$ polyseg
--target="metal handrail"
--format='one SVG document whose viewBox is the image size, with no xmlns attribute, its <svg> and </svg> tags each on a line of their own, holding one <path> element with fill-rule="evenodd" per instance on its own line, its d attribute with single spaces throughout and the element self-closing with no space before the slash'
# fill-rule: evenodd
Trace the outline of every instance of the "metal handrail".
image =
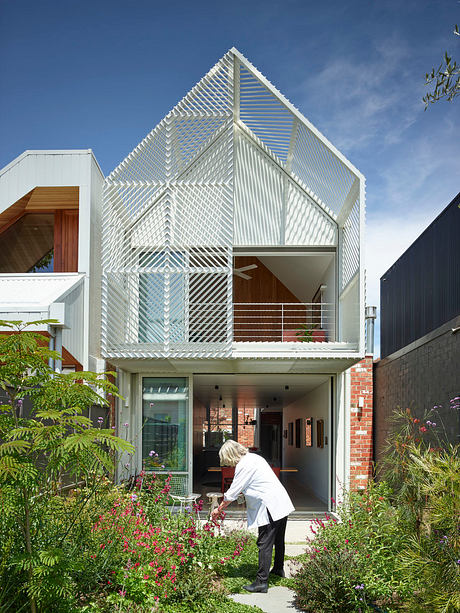
<svg viewBox="0 0 460 613">
<path fill-rule="evenodd" d="M 253 302 L 249 303 L 233 303 L 234 340 L 245 342 L 259 342 L 263 341 L 280 342 L 326 342 L 334 340 L 335 326 L 335 303 L 258 303 Z"/>
</svg>

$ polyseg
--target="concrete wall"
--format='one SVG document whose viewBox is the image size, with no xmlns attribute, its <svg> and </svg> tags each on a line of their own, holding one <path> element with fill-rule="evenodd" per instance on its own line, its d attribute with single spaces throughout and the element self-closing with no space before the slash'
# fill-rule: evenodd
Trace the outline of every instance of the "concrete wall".
<svg viewBox="0 0 460 613">
<path fill-rule="evenodd" d="M 289 422 L 294 422 L 294 440 L 292 446 L 288 445 L 288 439 L 283 438 L 283 465 L 287 467 L 294 467 L 299 469 L 297 478 L 307 486 L 311 488 L 316 496 L 324 502 L 328 504 L 329 456 L 329 447 L 330 441 L 322 448 L 317 447 L 316 432 L 316 423 L 318 419 L 324 419 L 324 434 L 328 437 L 329 426 L 330 381 L 322 384 L 307 394 L 302 399 L 291 404 L 283 409 L 283 430 L 288 429 Z M 305 420 L 308 416 L 313 418 L 313 447 L 305 447 Z M 302 417 L 301 448 L 295 448 L 295 421 L 295 420 Z"/>
<path fill-rule="evenodd" d="M 375 454 L 377 461 L 381 458 L 387 436 L 391 427 L 391 415 L 397 407 L 410 407 L 417 418 L 422 418 L 425 411 L 439 405 L 440 420 L 433 419 L 440 425 L 442 420 L 447 436 L 452 443 L 458 442 L 460 432 L 459 411 L 451 406 L 451 400 L 460 396 L 460 331 L 454 332 L 452 330 L 460 326 L 460 315 L 437 329 L 375 364 L 374 370 L 375 384 L 374 390 L 375 398 Z"/>
</svg>

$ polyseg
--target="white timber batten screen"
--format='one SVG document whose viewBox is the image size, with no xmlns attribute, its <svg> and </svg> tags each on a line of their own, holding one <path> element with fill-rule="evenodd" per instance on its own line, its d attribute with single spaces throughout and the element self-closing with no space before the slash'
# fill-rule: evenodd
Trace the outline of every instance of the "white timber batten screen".
<svg viewBox="0 0 460 613">
<path fill-rule="evenodd" d="M 354 283 L 358 286 L 357 326 L 348 327 L 339 336 L 351 334 L 353 342 L 359 342 L 360 320 L 364 320 L 362 269 L 362 240 L 364 196 L 364 178 L 253 65 L 235 49 L 231 49 L 110 175 L 105 181 L 103 235 L 103 350 L 108 357 L 229 357 L 232 351 L 233 329 L 232 296 L 232 258 L 234 246 L 328 246 L 337 248 L 340 296 Z"/>
<path fill-rule="evenodd" d="M 120 357 L 187 357 L 230 356 L 232 340 L 233 158 L 233 56 L 229 52 L 210 71 L 107 178 L 104 193 L 103 250 L 103 344 L 106 355 Z"/>
</svg>

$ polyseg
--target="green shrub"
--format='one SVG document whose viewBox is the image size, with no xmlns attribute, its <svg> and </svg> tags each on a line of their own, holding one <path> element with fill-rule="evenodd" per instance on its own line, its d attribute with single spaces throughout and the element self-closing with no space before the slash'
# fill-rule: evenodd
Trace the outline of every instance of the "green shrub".
<svg viewBox="0 0 460 613">
<path fill-rule="evenodd" d="M 328 516 L 315 522 L 313 547 L 296 579 L 296 589 L 299 602 L 309 611 L 315 612 L 383 610 L 387 612 L 401 610 L 417 613 L 454 613 L 460 610 L 460 542 L 459 538 L 460 502 L 460 466 L 457 446 L 449 445 L 443 436 L 438 435 L 436 429 L 441 419 L 432 412 L 427 413 L 423 420 L 414 417 L 409 409 L 396 411 L 397 428 L 390 438 L 386 460 L 381 473 L 388 479 L 377 484 L 371 483 L 364 493 L 351 493 L 337 509 L 338 518 Z M 458 408 L 458 403 L 452 403 L 453 408 Z"/>
<path fill-rule="evenodd" d="M 296 578 L 296 591 L 300 602 L 307 610 L 316 612 L 351 611 L 365 611 L 368 607 L 385 605 L 386 610 L 391 610 L 410 588 L 405 582 L 403 572 L 396 567 L 395 559 L 401 549 L 406 548 L 407 538 L 398 529 L 398 513 L 388 502 L 388 489 L 385 484 L 372 484 L 364 493 L 351 493 L 338 508 L 338 518 L 325 515 L 324 519 L 316 519 L 311 529 L 315 537 L 305 563 Z"/>
<path fill-rule="evenodd" d="M 92 406 L 108 404 L 100 392 L 117 394 L 117 388 L 106 379 L 107 373 L 98 374 L 89 372 L 62 374 L 54 372 L 48 365 L 49 358 L 60 359 L 58 354 L 47 349 L 48 339 L 40 334 L 27 331 L 27 327 L 36 323 L 2 322 L 2 326 L 10 327 L 16 334 L 0 335 L 0 386 L 10 399 L 0 407 L 0 499 L 3 515 L 0 525 L 1 576 L 0 605 L 3 610 L 21 611 L 28 603 L 31 611 L 45 610 L 68 611 L 74 607 L 75 585 L 72 576 L 74 564 L 72 548 L 75 544 L 73 531 L 89 499 L 80 499 L 81 506 L 72 508 L 72 513 L 66 513 L 61 497 L 63 483 L 85 481 L 92 492 L 96 492 L 105 474 L 113 469 L 114 453 L 119 450 L 134 452 L 131 445 L 115 436 L 112 430 L 93 427 L 91 421 L 82 414 Z M 31 418 L 20 418 L 23 400 L 26 396 L 32 400 Z M 57 521 L 59 528 L 57 536 L 53 528 Z M 16 536 L 13 544 L 10 538 L 11 534 Z"/>
</svg>

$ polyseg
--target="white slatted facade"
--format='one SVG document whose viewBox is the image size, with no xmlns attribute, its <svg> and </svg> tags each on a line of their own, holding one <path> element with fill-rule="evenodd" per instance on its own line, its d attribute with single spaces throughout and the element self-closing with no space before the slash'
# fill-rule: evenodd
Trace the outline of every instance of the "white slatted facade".
<svg viewBox="0 0 460 613">
<path fill-rule="evenodd" d="M 231 357 L 233 336 L 232 291 L 232 258 L 234 246 L 338 247 L 340 288 L 344 288 L 361 266 L 362 188 L 348 214 L 342 219 L 341 214 L 357 182 L 361 186 L 363 178 L 351 165 L 236 49 L 232 49 L 214 67 L 106 179 L 104 198 L 103 261 L 103 350 L 108 357 Z"/>
</svg>

